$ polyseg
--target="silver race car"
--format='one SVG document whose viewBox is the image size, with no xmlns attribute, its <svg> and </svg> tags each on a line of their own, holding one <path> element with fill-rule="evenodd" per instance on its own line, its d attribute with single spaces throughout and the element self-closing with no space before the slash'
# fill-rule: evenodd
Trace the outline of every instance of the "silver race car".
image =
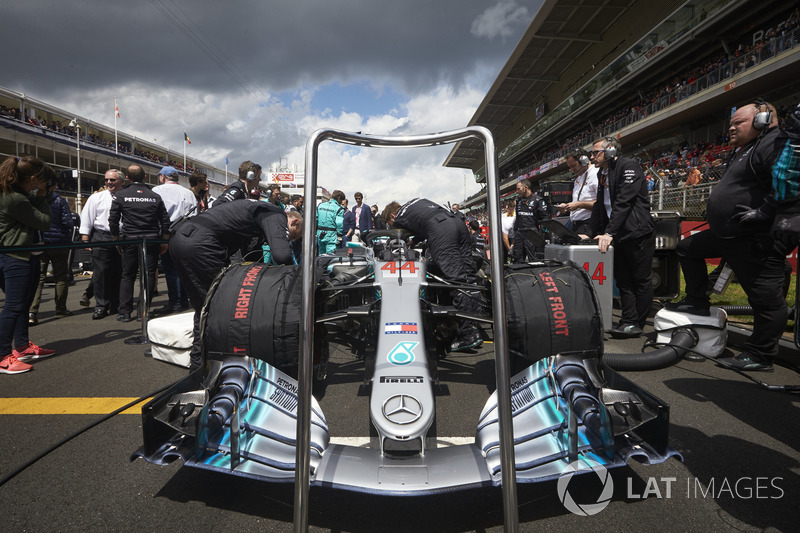
<svg viewBox="0 0 800 533">
<path fill-rule="evenodd" d="M 479 265 L 484 273 L 479 286 L 462 286 L 436 275 L 421 243 L 411 243 L 411 234 L 401 230 L 373 231 L 365 242 L 290 268 L 256 263 L 234 264 L 217 277 L 202 314 L 205 365 L 143 407 L 144 445 L 133 455 L 161 465 L 179 459 L 188 465 L 273 482 L 295 482 L 295 522 L 303 524 L 309 485 L 369 493 L 414 496 L 485 486 L 503 486 L 507 524 L 516 508 L 515 484 L 555 479 L 567 472 L 591 472 L 593 468 L 623 466 L 633 457 L 651 464 L 678 454 L 668 446 L 669 406 L 603 365 L 603 331 L 596 298 L 587 274 L 578 265 L 551 261 L 504 268 L 497 253 Z M 477 321 L 494 341 L 495 387 L 474 423 L 474 437 L 459 445 L 439 447 L 426 446 L 426 437 L 435 421 L 437 370 L 460 319 Z M 351 415 L 368 417 L 377 436 L 370 447 L 331 442 L 328 419 L 313 394 L 314 384 L 327 379 L 329 345 L 333 331 L 348 332 L 355 357 L 363 359 L 370 409 Z M 482 141 L 486 149 L 491 249 L 499 250 L 501 243 L 494 145 L 487 129 L 474 127 L 439 134 L 410 137 L 380 137 L 329 130 L 316 131 L 307 143 L 306 196 L 315 197 L 318 145 L 325 140 L 368 146 L 426 146 L 459 141 Z M 452 306 L 452 295 L 460 290 L 479 299 L 486 313 L 465 314 Z M 315 206 L 307 202 L 303 258 L 313 257 Z"/>
</svg>

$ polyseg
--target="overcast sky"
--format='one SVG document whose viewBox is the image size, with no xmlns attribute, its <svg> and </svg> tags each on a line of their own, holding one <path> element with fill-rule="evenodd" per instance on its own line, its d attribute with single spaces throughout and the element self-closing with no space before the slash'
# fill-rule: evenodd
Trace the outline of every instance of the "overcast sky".
<svg viewBox="0 0 800 533">
<path fill-rule="evenodd" d="M 5 3 L 0 21 L 0 36 L 17 57 L 3 70 L 0 85 L 113 127 L 113 100 L 116 95 L 120 112 L 119 129 L 182 153 L 184 130 L 192 141 L 188 154 L 222 169 L 229 152 L 231 169 L 247 158 L 268 167 L 282 159 L 303 168 L 306 137 L 316 129 L 329 127 L 380 135 L 422 134 L 465 127 L 540 6 L 542 0 L 284 0 L 220 1 L 29 0 Z M 359 189 L 369 204 L 425 196 L 439 202 L 457 202 L 480 189 L 468 171 L 441 167 L 452 145 L 431 149 L 359 149 L 326 142 L 321 151 L 320 184 L 331 190 L 342 189 L 349 198 Z"/>
</svg>

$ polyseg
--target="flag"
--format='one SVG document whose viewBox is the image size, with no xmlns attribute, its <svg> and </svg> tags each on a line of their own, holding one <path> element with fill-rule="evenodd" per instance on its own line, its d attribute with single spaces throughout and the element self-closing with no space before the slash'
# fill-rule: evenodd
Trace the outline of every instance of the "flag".
<svg viewBox="0 0 800 533">
<path fill-rule="evenodd" d="M 116 101 L 116 97 L 114 103 L 116 117 L 119 118 L 120 118 L 120 115 Z"/>
<path fill-rule="evenodd" d="M 385 334 L 418 334 L 418 328 L 416 323 L 410 322 L 390 322 L 385 324 Z"/>
<path fill-rule="evenodd" d="M 226 154 L 226 158 L 225 161 L 226 167 L 229 163 L 229 157 L 228 159 L 229 154 Z"/>
<path fill-rule="evenodd" d="M 184 132 L 184 136 L 185 140 L 188 144 L 191 144 L 191 140 L 189 139 L 187 134 L 185 133 L 187 132 Z"/>
</svg>

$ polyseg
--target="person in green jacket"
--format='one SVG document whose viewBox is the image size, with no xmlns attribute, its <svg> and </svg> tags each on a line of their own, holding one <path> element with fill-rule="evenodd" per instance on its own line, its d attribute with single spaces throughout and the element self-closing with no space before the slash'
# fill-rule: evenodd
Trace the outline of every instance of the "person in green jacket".
<svg viewBox="0 0 800 533">
<path fill-rule="evenodd" d="M 317 237 L 319 250 L 319 254 L 329 254 L 334 252 L 343 233 L 343 217 L 345 209 L 341 205 L 345 197 L 344 193 L 339 190 L 335 190 L 332 194 L 331 198 L 328 202 L 324 202 L 319 205 L 317 209 Z"/>
<path fill-rule="evenodd" d="M 51 213 L 47 199 L 49 183 L 55 180 L 55 173 L 49 166 L 33 156 L 19 158 L 9 157 L 0 166 L 0 247 L 32 246 L 38 232 L 48 230 L 51 224 Z M 26 362 L 54 355 L 55 351 L 39 347 L 30 341 L 28 334 L 28 313 L 37 285 L 39 274 L 39 258 L 24 250 L 0 253 L 0 288 L 5 294 L 5 303 L 0 314 L 0 373 L 15 374 L 31 370 L 32 366 Z M 12 340 L 15 347 L 12 351 Z"/>
</svg>

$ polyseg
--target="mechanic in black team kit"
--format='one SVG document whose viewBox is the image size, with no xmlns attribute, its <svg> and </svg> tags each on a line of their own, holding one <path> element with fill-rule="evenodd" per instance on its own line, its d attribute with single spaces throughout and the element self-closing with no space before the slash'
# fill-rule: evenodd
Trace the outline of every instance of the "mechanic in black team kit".
<svg viewBox="0 0 800 533">
<path fill-rule="evenodd" d="M 211 207 L 222 205 L 235 200 L 248 199 L 252 189 L 256 187 L 260 179 L 262 172 L 262 167 L 248 160 L 240 164 L 239 171 L 239 180 L 228 186 L 218 198 L 214 202 Z"/>
<path fill-rule="evenodd" d="M 544 199 L 537 193 L 529 179 L 521 179 L 516 185 L 516 190 L 519 196 L 516 201 L 516 216 L 513 227 L 514 237 L 514 243 L 511 249 L 511 257 L 512 263 L 523 263 L 527 261 L 535 261 L 541 258 L 542 250 L 537 250 L 535 244 L 527 236 L 528 232 L 539 233 L 539 223 L 549 217 L 548 207 Z"/>
<path fill-rule="evenodd" d="M 250 244 L 252 239 L 258 237 L 261 241 L 254 245 L 259 249 L 264 241 L 269 244 L 272 259 L 276 264 L 287 265 L 293 262 L 290 242 L 302 236 L 303 220 L 299 212 L 286 212 L 270 203 L 247 199 L 220 204 L 196 216 L 188 219 L 178 228 L 170 241 L 169 253 L 186 289 L 195 312 L 194 321 L 194 340 L 190 355 L 190 372 L 202 365 L 201 339 L 199 328 L 201 311 L 208 291 L 219 272 L 230 263 L 230 258 L 233 253 Z"/>
<path fill-rule="evenodd" d="M 168 240 L 170 223 L 169 216 L 163 201 L 157 193 L 153 192 L 150 186 L 144 183 L 145 173 L 139 165 L 132 164 L 128 167 L 126 175 L 131 182 L 113 195 L 109 216 L 109 224 L 112 241 L 120 240 L 120 220 L 124 228 L 123 240 L 145 238 L 152 240 Z M 119 294 L 120 300 L 118 320 L 124 322 L 132 321 L 134 284 L 139 266 L 138 260 L 140 243 L 120 245 L 120 250 L 122 257 L 122 277 Z M 159 254 L 167 251 L 167 244 L 148 244 L 146 248 L 148 281 L 147 286 L 148 302 L 152 302 L 152 295 L 155 284 Z"/>
<path fill-rule="evenodd" d="M 463 217 L 429 200 L 417 198 L 402 206 L 397 202 L 391 202 L 384 209 L 382 217 L 387 226 L 409 230 L 417 236 L 427 239 L 433 262 L 447 279 L 464 284 L 477 284 L 476 264 L 471 255 L 472 240 Z M 451 351 L 460 351 L 479 346 L 483 343 L 479 331 L 474 321 L 465 320 L 461 322 L 457 336 L 451 346 Z M 481 313 L 482 309 L 477 291 L 470 296 L 459 290 L 453 293 L 453 306 L 464 312 Z"/>
</svg>

